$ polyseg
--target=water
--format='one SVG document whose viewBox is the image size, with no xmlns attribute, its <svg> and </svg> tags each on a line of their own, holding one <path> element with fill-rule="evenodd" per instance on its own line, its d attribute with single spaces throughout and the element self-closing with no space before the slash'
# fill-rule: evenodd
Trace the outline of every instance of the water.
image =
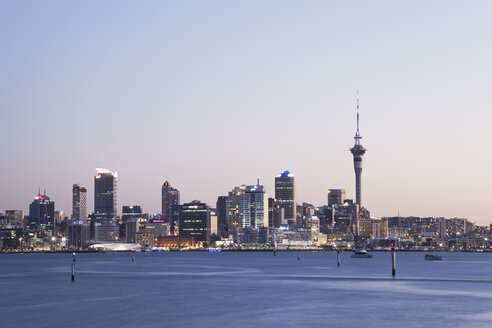
<svg viewBox="0 0 492 328">
<path fill-rule="evenodd" d="M 176 253 L 136 253 L 134 263 L 130 253 L 98 254 L 77 254 L 77 274 L 75 282 L 71 282 L 71 254 L 22 254 L 0 255 L 0 327 L 236 327 L 389 327 L 490 327 L 492 318 L 492 254 L 480 253 L 442 253 L 443 261 L 425 262 L 423 253 L 397 253 L 397 277 L 391 278 L 391 254 L 387 252 L 374 253 L 373 259 L 352 259 L 349 252 L 341 253 L 341 268 L 336 266 L 336 252 L 301 252 L 301 261 L 297 261 L 297 252 L 261 253 L 246 252 L 242 253 Z"/>
</svg>

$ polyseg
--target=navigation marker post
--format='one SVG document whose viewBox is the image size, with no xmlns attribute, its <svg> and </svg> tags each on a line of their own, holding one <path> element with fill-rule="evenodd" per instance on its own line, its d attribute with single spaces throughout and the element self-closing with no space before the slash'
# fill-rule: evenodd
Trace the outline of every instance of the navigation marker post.
<svg viewBox="0 0 492 328">
<path fill-rule="evenodd" d="M 340 267 L 340 251 L 338 247 L 337 250 L 337 266 Z"/>
<path fill-rule="evenodd" d="M 75 257 L 76 253 L 74 251 L 72 254 L 73 261 L 72 264 L 72 269 L 71 280 L 74 281 L 75 281 L 75 260 L 76 262 Z"/>
<path fill-rule="evenodd" d="M 132 262 L 136 261 L 135 260 L 134 256 L 135 252 L 135 249 L 133 249 L 132 252 Z"/>
<path fill-rule="evenodd" d="M 396 256 L 394 246 L 391 247 L 392 257 L 392 276 L 395 276 L 396 274 Z"/>
</svg>

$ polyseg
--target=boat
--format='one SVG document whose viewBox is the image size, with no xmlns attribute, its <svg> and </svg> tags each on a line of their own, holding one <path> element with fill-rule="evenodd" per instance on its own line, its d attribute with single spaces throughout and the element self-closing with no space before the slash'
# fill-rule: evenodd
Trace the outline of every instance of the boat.
<svg viewBox="0 0 492 328">
<path fill-rule="evenodd" d="M 426 254 L 424 258 L 426 259 L 424 260 L 433 261 L 438 261 L 442 260 L 442 256 L 433 254 Z"/>
<path fill-rule="evenodd" d="M 354 253 L 350 256 L 353 258 L 372 258 L 373 256 L 366 251 L 368 250 L 362 249 L 358 250 L 354 250 Z"/>
</svg>

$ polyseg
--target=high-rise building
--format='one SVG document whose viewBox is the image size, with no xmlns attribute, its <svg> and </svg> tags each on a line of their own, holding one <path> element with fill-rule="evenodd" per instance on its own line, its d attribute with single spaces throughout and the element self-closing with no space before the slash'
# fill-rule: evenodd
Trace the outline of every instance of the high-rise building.
<svg viewBox="0 0 492 328">
<path fill-rule="evenodd" d="M 268 197 L 263 186 L 259 184 L 259 178 L 255 186 L 246 186 L 245 190 L 240 196 L 240 226 L 243 228 L 251 226 L 258 228 L 263 227 L 268 227 Z"/>
<path fill-rule="evenodd" d="M 240 221 L 241 217 L 240 208 L 240 198 L 246 188 L 245 184 L 234 188 L 230 193 L 229 191 L 227 200 L 228 204 L 228 232 L 231 233 L 237 228 L 240 227 Z"/>
<path fill-rule="evenodd" d="M 29 211 L 29 231 L 35 233 L 39 237 L 49 237 L 54 235 L 54 228 L 55 224 L 54 220 L 55 212 L 55 205 L 46 194 L 39 194 L 34 197 L 34 201 L 30 204 Z"/>
<path fill-rule="evenodd" d="M 72 193 L 72 215 L 71 217 L 72 221 L 85 221 L 87 217 L 87 189 L 79 184 L 73 184 Z"/>
<path fill-rule="evenodd" d="M 286 170 L 279 175 L 275 179 L 275 195 L 276 203 L 278 207 L 278 214 L 280 218 L 280 224 L 283 225 L 287 224 L 290 225 L 295 225 L 297 216 L 296 201 L 296 195 L 295 178 L 293 174 Z"/>
<path fill-rule="evenodd" d="M 216 211 L 218 222 L 218 229 L 219 233 L 223 233 L 227 231 L 228 223 L 228 215 L 229 211 L 228 202 L 228 197 L 226 196 L 219 196 L 216 203 Z"/>
<path fill-rule="evenodd" d="M 209 244 L 210 240 L 210 208 L 205 204 L 195 200 L 189 203 L 183 204 L 180 209 L 179 220 L 179 235 L 184 236 L 193 237 L 195 242 L 196 243 L 200 242 Z"/>
<path fill-rule="evenodd" d="M 68 245 L 70 249 L 83 249 L 86 245 L 90 237 L 90 229 L 89 225 L 79 221 L 75 221 L 68 226 Z"/>
<path fill-rule="evenodd" d="M 356 203 L 359 204 L 359 208 L 362 206 L 361 201 L 361 181 L 362 165 L 363 155 L 365 154 L 366 150 L 361 144 L 360 140 L 362 139 L 359 129 L 359 101 L 357 96 L 357 128 L 355 136 L 354 135 L 355 142 L 354 146 L 350 150 L 353 156 L 355 174 L 356 182 Z"/>
<path fill-rule="evenodd" d="M 268 198 L 268 215 L 269 227 L 280 227 L 279 220 L 278 212 L 276 202 L 274 198 Z"/>
<path fill-rule="evenodd" d="M 166 222 L 170 222 L 172 215 L 172 211 L 173 205 L 180 205 L 180 193 L 177 189 L 172 187 L 168 181 L 166 180 L 162 186 L 161 193 L 162 191 L 162 210 L 163 218 Z"/>
<path fill-rule="evenodd" d="M 330 207 L 337 206 L 341 206 L 345 201 L 346 197 L 346 193 L 345 189 L 329 189 L 328 192 L 328 206 Z"/>
<path fill-rule="evenodd" d="M 142 211 L 141 206 L 137 205 L 132 205 L 134 206 L 123 206 L 122 209 L 122 214 L 121 218 L 123 223 L 129 220 L 137 220 L 142 217 Z"/>
<path fill-rule="evenodd" d="M 96 168 L 97 173 L 94 179 L 95 192 L 94 211 L 94 216 L 97 222 L 102 223 L 113 223 L 116 221 L 117 213 L 117 173 L 106 169 Z"/>
</svg>

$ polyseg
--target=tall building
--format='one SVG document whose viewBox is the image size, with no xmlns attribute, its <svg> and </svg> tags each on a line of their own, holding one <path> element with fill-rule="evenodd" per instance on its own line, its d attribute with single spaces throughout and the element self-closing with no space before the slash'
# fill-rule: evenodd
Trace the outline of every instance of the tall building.
<svg viewBox="0 0 492 328">
<path fill-rule="evenodd" d="M 362 205 L 361 200 L 361 181 L 362 165 L 363 155 L 365 154 L 366 150 L 361 144 L 360 140 L 362 139 L 359 129 L 359 100 L 357 96 L 357 128 L 355 136 L 354 135 L 355 142 L 354 146 L 350 150 L 353 156 L 355 174 L 356 182 L 356 203 L 359 204 L 359 209 Z"/>
<path fill-rule="evenodd" d="M 258 228 L 263 227 L 268 227 L 268 197 L 263 186 L 259 184 L 259 178 L 255 186 L 246 186 L 245 190 L 240 196 L 240 226 L 243 228 L 251 226 Z"/>
<path fill-rule="evenodd" d="M 229 211 L 228 202 L 228 197 L 226 196 L 219 196 L 216 203 L 216 211 L 218 222 L 218 228 L 219 232 L 223 232 L 227 231 L 228 223 L 228 215 Z"/>
<path fill-rule="evenodd" d="M 345 189 L 329 189 L 328 192 L 328 206 L 330 207 L 337 206 L 341 206 L 345 201 L 346 197 L 346 193 Z"/>
<path fill-rule="evenodd" d="M 275 195 L 276 203 L 278 207 L 278 212 L 280 224 L 283 225 L 287 224 L 290 225 L 295 225 L 297 216 L 296 205 L 296 195 L 295 178 L 293 174 L 286 170 L 279 175 L 275 179 Z"/>
<path fill-rule="evenodd" d="M 79 184 L 73 184 L 72 193 L 72 215 L 71 217 L 72 221 L 82 221 L 86 220 L 87 216 L 87 189 Z"/>
<path fill-rule="evenodd" d="M 131 206 L 123 206 L 122 209 L 122 214 L 121 218 L 123 223 L 128 221 L 129 220 L 137 220 L 142 217 L 142 211 L 141 206 L 135 205 Z"/>
<path fill-rule="evenodd" d="M 205 204 L 195 200 L 189 203 L 183 204 L 180 209 L 179 220 L 179 236 L 193 237 L 195 242 L 210 243 L 210 208 Z"/>
<path fill-rule="evenodd" d="M 240 227 L 241 214 L 240 209 L 240 199 L 246 188 L 245 184 L 238 187 L 235 187 L 232 191 L 228 193 L 227 201 L 228 203 L 227 208 L 228 206 L 228 232 L 231 233 L 237 228 Z"/>
<path fill-rule="evenodd" d="M 97 221 L 101 223 L 113 223 L 116 221 L 117 211 L 117 173 L 112 171 L 100 168 L 96 168 L 97 173 L 94 179 L 95 192 L 94 211 L 94 216 Z"/>
<path fill-rule="evenodd" d="M 162 209 L 163 219 L 167 222 L 171 221 L 172 215 L 172 211 L 173 205 L 180 205 L 180 193 L 177 189 L 172 187 L 168 181 L 166 180 L 162 186 Z"/>
<path fill-rule="evenodd" d="M 35 233 L 39 237 L 48 237 L 54 235 L 54 228 L 55 224 L 54 220 L 55 214 L 55 205 L 46 194 L 38 194 L 34 199 L 34 201 L 30 204 L 29 209 L 29 231 Z"/>
</svg>

